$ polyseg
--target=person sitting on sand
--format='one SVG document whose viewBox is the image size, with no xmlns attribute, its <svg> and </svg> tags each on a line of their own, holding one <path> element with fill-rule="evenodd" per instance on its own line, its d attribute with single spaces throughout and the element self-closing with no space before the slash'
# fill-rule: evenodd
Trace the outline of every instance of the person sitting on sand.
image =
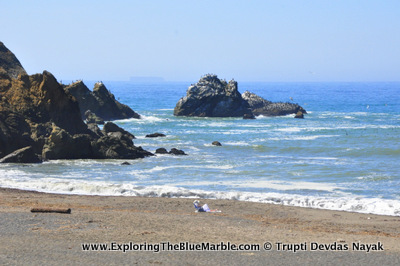
<svg viewBox="0 0 400 266">
<path fill-rule="evenodd" d="M 201 205 L 200 202 L 201 201 L 195 200 L 193 203 L 196 210 L 196 212 L 207 212 L 207 211 L 209 212 L 210 210 L 207 204 Z"/>
<path fill-rule="evenodd" d="M 201 201 L 195 200 L 193 203 L 196 210 L 196 212 L 222 212 L 219 210 L 210 210 L 210 209 L 207 204 L 205 204 L 201 205 L 200 202 Z"/>
</svg>

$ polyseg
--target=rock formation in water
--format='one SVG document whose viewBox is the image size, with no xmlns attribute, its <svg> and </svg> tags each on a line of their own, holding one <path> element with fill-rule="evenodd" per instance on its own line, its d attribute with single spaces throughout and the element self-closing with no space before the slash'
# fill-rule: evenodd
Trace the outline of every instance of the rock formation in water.
<svg viewBox="0 0 400 266">
<path fill-rule="evenodd" d="M 216 75 L 209 74 L 204 76 L 195 84 L 190 86 L 187 91 L 187 95 L 179 100 L 174 110 L 174 116 L 187 116 L 210 117 L 242 117 L 246 114 L 251 114 L 250 106 L 243 99 L 238 91 L 238 86 L 236 81 L 232 80 L 228 82 L 219 79 Z"/>
<path fill-rule="evenodd" d="M 78 103 L 74 97 L 66 92 L 51 73 L 45 71 L 41 74 L 27 75 L 18 60 L 4 45 L 0 42 L 0 56 L 1 60 L 0 73 L 0 156 L 4 162 L 30 162 L 35 161 L 36 156 L 44 160 L 53 159 L 71 159 L 90 158 L 109 159 L 118 158 L 129 159 L 142 158 L 153 154 L 133 145 L 132 136 L 122 131 L 116 134 L 110 134 L 106 132 L 96 131 L 96 127 L 92 125 L 88 127 L 83 121 L 81 112 Z M 100 94 L 104 95 L 102 92 L 104 88 L 99 85 Z M 10 157 L 2 158 L 10 154 Z"/>
<path fill-rule="evenodd" d="M 248 91 L 246 91 L 242 94 L 242 98 L 247 101 L 252 111 L 255 116 L 261 115 L 266 116 L 278 116 L 292 114 L 297 114 L 299 111 L 306 115 L 306 111 L 300 105 L 292 103 L 284 102 L 271 102 L 255 94 Z"/>
<path fill-rule="evenodd" d="M 214 146 L 222 146 L 222 144 L 218 141 L 213 141 L 212 144 Z"/>
<path fill-rule="evenodd" d="M 276 116 L 291 114 L 295 114 L 299 111 L 306 113 L 304 109 L 297 104 L 292 103 L 272 102 L 266 100 L 253 93 L 247 91 L 241 95 L 238 91 L 238 87 L 237 82 L 232 80 L 228 82 L 221 80 L 215 75 L 208 74 L 204 76 L 195 84 L 190 86 L 187 91 L 187 95 L 179 100 L 174 110 L 174 115 L 179 116 L 217 117 L 242 117 L 246 119 L 252 119 L 255 115 Z"/>
<path fill-rule="evenodd" d="M 135 112 L 128 106 L 123 104 L 116 100 L 114 95 L 108 90 L 102 82 L 99 82 L 95 84 L 93 91 L 90 91 L 86 85 L 81 80 L 64 87 L 64 90 L 75 97 L 79 104 L 82 120 L 87 118 L 85 114 L 89 111 L 93 115 L 91 116 L 100 118 L 94 120 L 101 122 L 101 120 L 113 120 L 131 118 L 140 118 L 140 115 Z"/>
<path fill-rule="evenodd" d="M 153 138 L 162 137 L 166 137 L 166 135 L 161 133 L 155 132 L 157 133 L 148 134 L 144 137 L 149 138 Z"/>
</svg>

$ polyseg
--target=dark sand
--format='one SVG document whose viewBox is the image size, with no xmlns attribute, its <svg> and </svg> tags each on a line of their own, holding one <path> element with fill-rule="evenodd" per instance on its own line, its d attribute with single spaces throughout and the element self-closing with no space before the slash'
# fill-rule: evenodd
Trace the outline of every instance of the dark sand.
<svg viewBox="0 0 400 266">
<path fill-rule="evenodd" d="M 223 213 L 194 213 L 193 199 L 81 196 L 50 194 L 7 189 L 0 189 L 0 265 L 99 265 L 103 264 L 114 265 L 144 265 L 148 264 L 165 265 L 341 265 L 400 265 L 400 217 L 386 216 L 322 210 L 257 203 L 222 200 L 203 200 L 213 209 L 220 209 Z M 144 243 L 157 244 L 168 241 L 172 243 L 189 242 L 193 244 L 209 243 L 260 244 L 260 251 L 161 251 L 157 253 L 152 251 L 82 251 L 82 243 L 97 243 L 136 244 Z M 31 213 L 30 209 L 39 207 L 54 208 L 72 208 L 72 214 L 44 213 Z M 335 246 L 348 247 L 346 251 L 311 251 L 312 243 Z M 353 243 L 372 244 L 372 248 L 385 248 L 379 251 L 354 250 Z M 295 244 L 304 250 L 278 250 L 278 243 Z M 266 242 L 272 243 L 272 250 L 266 252 L 263 247 Z M 287 249 L 295 247 L 288 245 Z"/>
</svg>

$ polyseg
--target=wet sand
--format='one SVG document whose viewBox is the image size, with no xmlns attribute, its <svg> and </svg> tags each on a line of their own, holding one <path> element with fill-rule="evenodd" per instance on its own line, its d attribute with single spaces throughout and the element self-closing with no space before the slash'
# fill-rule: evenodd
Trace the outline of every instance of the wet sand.
<svg viewBox="0 0 400 266">
<path fill-rule="evenodd" d="M 83 264 L 92 265 L 101 264 L 118 265 L 122 264 L 193 265 L 216 265 L 228 263 L 234 265 L 255 265 L 264 264 L 275 265 L 320 264 L 331 265 L 355 263 L 359 265 L 400 265 L 400 217 L 332 211 L 228 200 L 203 200 L 213 209 L 220 209 L 222 213 L 194 213 L 193 199 L 122 197 L 88 196 L 51 194 L 0 188 L 0 265 L 41 265 L 45 264 L 70 265 Z M 219 251 L 179 251 L 165 250 L 154 253 L 155 246 L 173 249 L 176 243 L 178 248 L 182 242 L 194 245 L 209 245 L 209 248 L 219 248 Z M 243 244 L 259 244 L 259 250 L 221 251 L 228 243 L 238 245 Z M 97 251 L 82 251 L 83 243 L 103 243 L 117 250 Z M 31 208 L 71 208 L 71 214 L 49 213 L 30 213 Z M 137 249 L 141 244 L 154 251 L 122 251 L 123 247 Z"/>
</svg>

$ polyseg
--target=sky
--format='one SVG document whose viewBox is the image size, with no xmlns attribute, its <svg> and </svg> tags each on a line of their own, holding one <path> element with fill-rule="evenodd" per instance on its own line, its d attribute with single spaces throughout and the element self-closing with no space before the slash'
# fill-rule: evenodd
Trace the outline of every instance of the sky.
<svg viewBox="0 0 400 266">
<path fill-rule="evenodd" d="M 140 1 L 118 0 L 108 1 L 98 0 L 40 1 L 0 0 L 1 13 L 0 20 L 0 40 L 15 54 L 29 74 L 40 73 L 45 69 L 54 74 L 58 80 L 127 80 L 131 77 L 161 77 L 168 81 L 196 81 L 203 75 L 209 73 L 217 74 L 221 78 L 245 81 L 288 82 L 311 81 L 400 81 L 400 0 L 252 0 L 244 1 L 228 0 L 156 0 Z"/>
</svg>

